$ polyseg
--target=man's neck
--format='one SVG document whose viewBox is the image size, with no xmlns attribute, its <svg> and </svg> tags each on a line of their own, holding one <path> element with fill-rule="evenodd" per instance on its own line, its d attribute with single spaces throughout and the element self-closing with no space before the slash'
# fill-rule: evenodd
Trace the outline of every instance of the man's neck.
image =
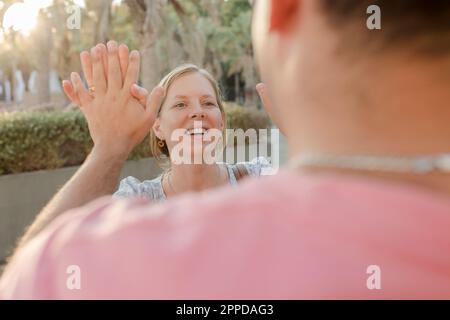
<svg viewBox="0 0 450 320">
<path fill-rule="evenodd" d="M 331 88 L 328 93 L 313 103 L 299 99 L 304 107 L 292 106 L 291 123 L 286 123 L 285 129 L 288 139 L 291 156 L 303 152 L 332 155 L 367 155 L 384 157 L 389 156 L 417 156 L 450 153 L 450 126 L 448 122 L 450 118 L 450 63 L 441 61 L 403 61 L 386 60 L 374 61 L 354 68 L 350 66 L 338 84 L 325 83 L 323 88 Z M 439 173 L 428 175 L 402 174 L 393 174 L 378 172 L 376 176 L 420 184 L 446 192 L 450 195 L 450 174 Z M 344 74 L 345 68 L 341 70 L 331 70 L 331 74 Z M 368 175 L 366 171 L 357 174 Z"/>
</svg>

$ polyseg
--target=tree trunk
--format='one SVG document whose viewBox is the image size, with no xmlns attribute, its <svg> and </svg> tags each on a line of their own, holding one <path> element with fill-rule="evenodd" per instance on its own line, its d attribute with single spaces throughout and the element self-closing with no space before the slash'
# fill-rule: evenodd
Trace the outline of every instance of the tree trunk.
<svg viewBox="0 0 450 320">
<path fill-rule="evenodd" d="M 56 70 L 59 80 L 60 86 L 63 79 L 70 79 L 70 74 L 72 71 L 80 69 L 79 52 L 76 48 L 76 44 L 81 42 L 80 36 L 79 32 L 74 34 L 73 30 L 66 28 L 58 28 L 58 26 L 65 25 L 67 17 L 67 4 L 66 0 L 54 0 L 53 10 L 52 25 L 57 31 L 53 40 L 55 56 L 54 67 Z M 70 103 L 69 98 L 63 93 L 64 101 L 64 106 Z M 96 7 L 90 8 L 89 6 L 89 10 L 96 10 Z M 100 33 L 97 32 L 93 35 L 95 36 Z"/>
<path fill-rule="evenodd" d="M 247 55 L 243 58 L 245 62 L 244 61 L 243 68 L 243 74 L 245 82 L 245 106 L 256 106 L 256 88 L 255 90 L 256 82 L 256 76 L 252 58 L 250 55 L 246 54 Z"/>
<path fill-rule="evenodd" d="M 141 67 L 140 71 L 141 75 L 141 82 L 142 86 L 150 91 L 159 83 L 160 77 L 160 68 L 157 55 L 155 51 L 154 43 L 151 41 L 145 41 L 140 45 L 141 61 Z"/>
<path fill-rule="evenodd" d="M 158 36 L 159 29 L 161 24 L 161 19 L 160 17 L 162 8 L 166 1 L 167 0 L 125 0 L 130 9 L 131 16 L 133 16 L 134 26 L 141 41 L 139 46 L 141 57 L 141 74 L 142 86 L 146 88 L 150 91 L 154 86 L 158 84 L 160 77 L 160 71 L 159 62 L 157 58 L 155 46 Z"/>
<path fill-rule="evenodd" d="M 181 41 L 184 49 L 187 54 L 187 58 L 189 62 L 194 64 L 200 67 L 204 67 L 205 63 L 206 45 L 206 39 L 203 33 L 197 30 L 195 25 L 190 17 L 188 16 L 178 0 L 171 0 L 171 4 L 172 4 L 178 16 L 183 27 L 183 33 L 181 36 Z"/>
<path fill-rule="evenodd" d="M 49 85 L 50 75 L 51 61 L 50 61 L 52 46 L 52 34 L 50 26 L 48 19 L 44 14 L 40 14 L 39 23 L 37 30 L 39 30 L 35 34 L 35 38 L 37 41 L 37 66 L 38 76 L 37 80 L 38 102 L 39 104 L 46 103 L 50 102 L 51 98 L 50 93 L 50 89 Z"/>
<path fill-rule="evenodd" d="M 234 88 L 235 100 L 238 104 L 240 101 L 240 90 L 239 75 L 240 74 L 236 73 L 234 75 Z"/>
<path fill-rule="evenodd" d="M 96 26 L 94 42 L 95 44 L 100 43 L 105 43 L 108 39 L 108 33 L 110 21 L 111 11 L 112 0 L 96 0 L 97 4 L 95 11 L 96 13 Z"/>
<path fill-rule="evenodd" d="M 15 103 L 19 103 L 16 100 L 16 95 L 15 93 L 17 86 L 16 74 L 18 69 L 17 68 L 17 63 L 16 58 L 13 58 L 12 60 L 12 64 L 11 68 L 12 72 L 10 76 L 10 94 L 11 102 Z"/>
<path fill-rule="evenodd" d="M 59 43 L 57 61 L 56 65 L 58 76 L 60 83 L 64 79 L 70 79 L 70 74 L 72 70 L 73 64 L 72 53 L 70 41 L 65 33 Z M 70 101 L 64 93 L 65 102 L 68 103 Z"/>
</svg>

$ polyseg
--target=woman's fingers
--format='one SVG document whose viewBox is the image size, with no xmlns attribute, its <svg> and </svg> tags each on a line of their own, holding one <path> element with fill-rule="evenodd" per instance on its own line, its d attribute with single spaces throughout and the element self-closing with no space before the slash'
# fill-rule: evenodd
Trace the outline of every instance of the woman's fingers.
<svg viewBox="0 0 450 320">
<path fill-rule="evenodd" d="M 72 71 L 71 76 L 71 80 L 74 91 L 78 97 L 80 104 L 79 102 L 80 107 L 83 107 L 87 105 L 92 99 L 81 80 L 81 78 L 78 73 Z"/>
<path fill-rule="evenodd" d="M 138 51 L 134 50 L 130 53 L 130 54 L 128 67 L 124 83 L 124 88 L 129 90 L 130 87 L 131 89 L 132 84 L 137 83 L 139 75 L 140 61 L 140 56 Z"/>
<path fill-rule="evenodd" d="M 148 94 L 149 94 L 147 90 L 145 88 L 141 87 L 136 84 L 133 84 L 131 87 L 130 91 L 132 96 L 138 100 L 145 109 L 146 107 Z"/>
<path fill-rule="evenodd" d="M 80 106 L 80 101 L 77 94 L 74 89 L 70 81 L 66 80 L 63 80 L 62 83 L 63 90 L 71 102 L 76 105 Z"/>
<path fill-rule="evenodd" d="M 103 67 L 105 72 L 105 77 L 107 81 L 108 69 L 108 54 L 107 47 L 102 43 L 100 43 L 95 46 L 99 49 L 101 57 L 103 63 Z"/>
<path fill-rule="evenodd" d="M 106 91 L 106 84 L 105 73 L 101 54 L 101 50 L 97 47 L 93 47 L 91 50 L 91 58 L 93 69 L 93 81 L 92 85 L 94 86 L 95 90 L 95 94 L 104 94 Z"/>
<path fill-rule="evenodd" d="M 123 82 L 127 73 L 128 64 L 129 56 L 129 51 L 128 47 L 124 44 L 121 44 L 119 47 L 119 58 L 121 70 L 121 72 L 123 79 L 122 78 Z"/>
<path fill-rule="evenodd" d="M 110 41 L 107 43 L 108 53 L 108 73 L 107 77 L 108 81 L 108 90 L 111 92 L 116 92 L 122 88 L 122 77 L 118 51 L 118 44 L 114 41 Z"/>
<path fill-rule="evenodd" d="M 117 53 L 112 55 L 110 60 L 110 53 L 107 47 L 104 44 L 100 43 L 92 48 L 90 52 L 84 51 L 80 53 L 80 58 L 83 71 L 86 80 L 89 87 L 93 86 L 97 92 L 106 92 L 108 85 L 108 79 L 115 80 L 112 84 L 113 90 L 119 89 L 123 82 L 124 83 L 127 76 L 129 73 L 129 80 L 126 85 L 130 86 L 134 83 L 136 83 L 139 75 L 139 52 L 134 53 L 133 58 L 130 57 L 129 49 L 125 44 L 121 44 L 117 49 L 113 47 L 113 51 L 118 51 L 118 59 L 117 57 Z M 132 58 L 134 62 L 134 66 L 130 72 L 128 72 L 129 65 Z M 101 65 L 98 63 L 94 64 L 94 60 L 98 62 L 100 59 Z M 122 76 L 119 80 L 116 76 L 120 74 Z M 102 69 L 104 73 L 102 78 L 101 71 Z M 114 42 L 115 47 L 116 47 L 118 43 Z M 145 105 L 145 100 L 142 102 L 143 105 Z M 112 67 L 112 71 L 110 72 L 110 67 Z M 97 54 L 95 56 L 94 50 Z M 120 66 L 117 68 L 117 64 Z M 133 83 L 132 79 L 135 79 Z"/>
<path fill-rule="evenodd" d="M 91 56 L 89 52 L 88 51 L 84 51 L 80 53 L 80 59 L 83 72 L 84 75 L 87 82 L 88 86 L 91 86 L 93 82 L 92 73 L 92 67 Z"/>
</svg>

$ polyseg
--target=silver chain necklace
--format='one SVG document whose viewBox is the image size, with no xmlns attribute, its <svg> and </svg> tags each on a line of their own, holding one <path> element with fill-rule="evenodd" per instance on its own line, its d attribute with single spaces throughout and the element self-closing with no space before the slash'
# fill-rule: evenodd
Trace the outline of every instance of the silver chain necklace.
<svg viewBox="0 0 450 320">
<path fill-rule="evenodd" d="M 315 167 L 328 167 L 344 169 L 364 170 L 371 171 L 379 171 L 403 173 L 411 172 L 417 174 L 425 174 L 433 172 L 439 172 L 450 173 L 450 153 L 425 156 L 399 157 L 386 157 L 358 155 L 332 155 L 308 153 L 302 153 L 293 157 L 289 164 L 291 168 L 308 166 Z"/>
<path fill-rule="evenodd" d="M 168 184 L 173 193 L 177 194 L 177 193 L 174 188 L 172 182 L 171 175 L 172 177 L 171 171 L 164 173 L 164 175 L 168 177 L 167 178 Z M 221 172 L 219 167 L 220 166 L 216 164 L 216 184 L 217 184 L 220 182 Z"/>
</svg>

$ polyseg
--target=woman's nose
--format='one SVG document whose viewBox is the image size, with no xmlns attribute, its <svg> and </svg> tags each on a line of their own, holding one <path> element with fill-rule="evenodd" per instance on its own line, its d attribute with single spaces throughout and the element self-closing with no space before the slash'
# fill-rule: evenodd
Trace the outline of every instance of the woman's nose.
<svg viewBox="0 0 450 320">
<path fill-rule="evenodd" d="M 191 113 L 191 118 L 204 118 L 205 116 L 205 114 L 203 108 L 200 106 L 195 106 Z"/>
<path fill-rule="evenodd" d="M 204 113 L 200 111 L 201 112 L 195 112 L 191 114 L 191 118 L 204 118 L 205 116 L 205 114 Z"/>
</svg>

